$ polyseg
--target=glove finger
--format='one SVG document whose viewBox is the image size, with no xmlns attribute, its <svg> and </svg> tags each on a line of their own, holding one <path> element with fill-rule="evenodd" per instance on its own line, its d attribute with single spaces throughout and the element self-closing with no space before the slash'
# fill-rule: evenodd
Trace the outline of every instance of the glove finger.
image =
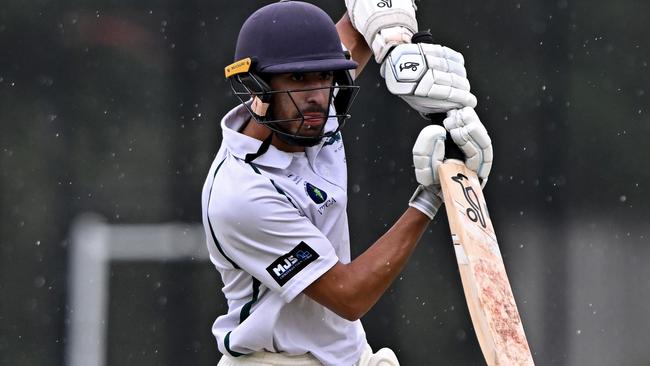
<svg viewBox="0 0 650 366">
<path fill-rule="evenodd" d="M 426 116 L 432 113 L 446 113 L 451 110 L 458 109 L 463 107 L 463 105 L 456 103 L 452 103 L 447 101 L 433 100 L 425 97 L 401 96 L 403 99 L 421 113 L 426 120 L 430 118 Z"/>
<path fill-rule="evenodd" d="M 450 134 L 454 142 L 462 151 L 465 156 L 465 165 L 471 170 L 478 172 L 484 162 L 483 159 L 483 150 L 473 141 L 468 132 L 466 127 L 460 127 L 450 131 Z"/>
<path fill-rule="evenodd" d="M 417 44 L 421 47 L 424 54 L 442 58 L 448 59 L 457 63 L 464 65 L 464 58 L 462 54 L 447 47 L 442 46 L 437 44 L 424 44 L 420 43 L 422 44 Z"/>
<path fill-rule="evenodd" d="M 486 180 L 487 180 L 490 172 L 491 171 L 492 163 L 490 162 L 491 163 L 486 163 L 482 165 L 477 174 L 479 178 L 483 179 L 483 183 L 482 185 L 483 187 Z"/>
<path fill-rule="evenodd" d="M 415 169 L 415 171 L 416 181 L 420 184 L 421 184 L 425 186 L 429 186 L 434 184 L 434 172 L 431 168 L 427 168 L 425 169 Z"/>
<path fill-rule="evenodd" d="M 452 87 L 448 86 L 433 84 L 426 95 L 430 98 L 441 100 L 449 100 L 449 97 L 452 92 Z"/>
<path fill-rule="evenodd" d="M 491 140 L 483 124 L 475 122 L 469 125 L 465 126 L 466 133 L 469 135 L 469 139 L 475 143 L 482 149 L 484 149 L 491 145 Z"/>
<path fill-rule="evenodd" d="M 492 163 L 494 158 L 493 153 L 493 149 L 492 145 L 489 146 L 483 149 L 483 155 L 484 163 Z"/>
<path fill-rule="evenodd" d="M 444 53 L 445 51 L 444 57 L 448 59 L 463 65 L 465 64 L 464 56 L 461 53 L 454 50 L 448 47 L 444 46 L 442 46 Z"/>
<path fill-rule="evenodd" d="M 474 157 L 466 159 L 465 164 L 467 168 L 475 172 L 476 172 L 477 176 L 483 179 L 488 177 L 492 164 L 491 162 L 486 162 L 481 159 L 481 155 L 475 155 Z M 470 143 L 466 145 L 471 145 Z"/>
<path fill-rule="evenodd" d="M 458 113 L 460 118 L 465 121 L 464 124 L 467 125 L 474 123 L 478 123 L 482 124 L 476 112 L 473 108 L 466 107 L 459 110 Z"/>
<path fill-rule="evenodd" d="M 469 107 L 474 108 L 477 104 L 477 98 L 469 91 L 452 88 L 449 94 L 447 99 L 448 101 L 462 105 L 464 107 Z"/>
<path fill-rule="evenodd" d="M 433 73 L 427 72 L 418 84 L 413 93 L 416 96 L 426 97 L 435 101 L 450 101 L 463 107 L 468 106 L 476 106 L 476 97 L 469 92 L 469 82 L 465 79 L 454 77 L 453 74 L 445 73 L 440 74 L 441 80 L 435 80 Z M 456 87 L 457 85 L 468 90 L 463 90 Z M 454 81 L 449 79 L 453 77 Z M 457 84 L 455 85 L 448 85 L 450 84 Z M 448 84 L 445 85 L 440 83 Z"/>
<path fill-rule="evenodd" d="M 465 127 L 460 127 L 449 130 L 449 132 L 451 137 L 454 142 L 464 153 L 467 159 L 470 159 L 477 155 L 479 148 L 471 143 L 469 135 Z"/>
<path fill-rule="evenodd" d="M 482 124 L 473 124 L 469 126 L 455 128 L 450 131 L 451 138 L 459 147 L 463 152 L 466 158 L 465 163 L 468 168 L 476 172 L 479 177 L 487 177 L 491 168 L 493 157 L 493 151 L 490 139 Z M 484 131 L 479 133 L 475 131 Z"/>
<path fill-rule="evenodd" d="M 462 90 L 457 89 L 450 86 L 433 84 L 430 88 L 426 95 L 428 97 L 432 99 L 446 101 L 458 104 L 464 107 L 468 106 L 472 107 L 476 105 L 477 101 L 475 96 L 468 91 Z"/>
<path fill-rule="evenodd" d="M 417 138 L 412 150 L 414 155 L 431 157 L 434 152 L 434 145 L 442 139 L 443 143 L 446 137 L 446 132 L 442 126 L 430 125 L 422 129 Z"/>
<path fill-rule="evenodd" d="M 427 64 L 430 69 L 453 73 L 460 76 L 464 77 L 468 76 L 465 67 L 461 64 L 454 61 L 443 58 L 430 55 L 426 55 Z"/>
<path fill-rule="evenodd" d="M 457 110 L 452 110 L 448 112 L 448 116 L 443 122 L 447 130 L 452 130 L 452 129 L 469 125 L 476 123 L 482 124 L 475 111 L 472 107 L 464 107 Z"/>
<path fill-rule="evenodd" d="M 422 155 L 413 155 L 413 161 L 415 169 L 425 169 L 430 168 L 431 164 L 431 158 L 430 156 Z"/>
<path fill-rule="evenodd" d="M 431 72 L 433 75 L 434 84 L 441 85 L 450 86 L 453 88 L 468 91 L 470 90 L 470 84 L 468 79 L 464 78 L 452 73 L 449 73 L 436 70 L 432 70 Z"/>
<path fill-rule="evenodd" d="M 454 143 L 456 143 L 466 156 L 465 163 L 468 168 L 476 172 L 479 178 L 483 179 L 482 186 L 484 186 L 491 169 L 493 160 L 493 149 L 490 137 L 486 129 L 473 108 L 467 107 L 458 110 L 453 110 L 448 112 L 448 116 L 443 123 L 448 130 Z"/>
<path fill-rule="evenodd" d="M 447 131 L 450 131 L 459 127 L 465 126 L 464 125 L 464 123 L 459 112 L 459 110 L 455 109 L 456 110 L 451 110 L 447 113 L 447 117 L 444 119 L 443 124 Z"/>
<path fill-rule="evenodd" d="M 437 167 L 443 161 L 445 152 L 444 147 L 444 142 L 446 138 L 446 130 L 441 126 L 431 125 L 424 128 L 418 136 L 412 150 L 416 178 L 419 183 L 428 186 L 439 183 L 439 178 L 437 174 Z"/>
</svg>

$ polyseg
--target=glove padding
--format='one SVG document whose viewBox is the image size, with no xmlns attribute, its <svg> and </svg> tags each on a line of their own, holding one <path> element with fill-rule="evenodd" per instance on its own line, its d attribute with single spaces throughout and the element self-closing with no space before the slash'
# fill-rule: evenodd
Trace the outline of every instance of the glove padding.
<svg viewBox="0 0 650 366">
<path fill-rule="evenodd" d="M 414 163 L 416 180 L 420 184 L 411 198 L 408 205 L 417 209 L 432 219 L 443 202 L 437 168 L 444 161 L 445 148 L 446 130 L 442 126 L 434 125 L 429 125 L 422 130 L 418 136 L 412 150 Z"/>
<path fill-rule="evenodd" d="M 444 113 L 450 110 L 476 106 L 478 100 L 471 92 L 462 54 L 449 48 L 438 45 L 419 43 L 421 44 L 404 44 L 396 46 L 390 53 L 381 67 L 381 74 L 385 79 L 388 90 L 403 99 L 413 108 L 424 116 L 434 113 Z"/>
<path fill-rule="evenodd" d="M 357 31 L 362 34 L 366 41 L 373 51 L 376 61 L 379 63 L 383 62 L 390 49 L 398 44 L 409 43 L 413 34 L 418 31 L 418 26 L 416 18 L 416 6 L 413 0 L 346 0 L 345 2 L 350 20 Z"/>
<path fill-rule="evenodd" d="M 412 149 L 416 180 L 420 184 L 427 187 L 440 184 L 439 176 L 437 171 L 439 166 L 444 161 L 445 149 L 446 130 L 442 126 L 434 125 L 429 125 L 420 132 Z"/>
<path fill-rule="evenodd" d="M 463 152 L 465 156 L 465 165 L 470 169 L 476 172 L 481 182 L 481 186 L 484 187 L 487 181 L 492 166 L 493 158 L 493 150 L 491 140 L 484 125 L 482 123 L 473 108 L 467 107 L 459 110 L 452 110 L 448 112 L 447 117 L 443 122 L 445 127 L 449 132 L 453 141 Z"/>
</svg>

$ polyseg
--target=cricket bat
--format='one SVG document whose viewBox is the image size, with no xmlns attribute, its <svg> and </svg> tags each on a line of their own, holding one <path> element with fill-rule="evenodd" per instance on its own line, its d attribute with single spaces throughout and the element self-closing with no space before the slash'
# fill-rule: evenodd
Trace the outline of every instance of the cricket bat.
<svg viewBox="0 0 650 366">
<path fill-rule="evenodd" d="M 440 179 L 453 243 L 466 299 L 477 338 L 486 362 L 490 366 L 534 365 L 532 357 L 501 255 L 492 223 L 489 216 L 486 203 L 476 174 L 467 168 L 461 160 L 449 159 L 438 168 Z"/>
<path fill-rule="evenodd" d="M 448 159 L 439 166 L 438 170 L 452 238 L 462 283 L 471 318 L 480 347 L 488 366 L 507 366 L 534 365 L 534 363 L 507 275 L 495 233 L 477 175 L 463 164 L 464 155 L 448 134 L 445 143 L 445 155 Z M 421 31 L 412 36 L 412 43 L 434 43 L 430 31 Z M 429 116 L 434 124 L 442 125 L 446 114 L 434 114 Z"/>
</svg>

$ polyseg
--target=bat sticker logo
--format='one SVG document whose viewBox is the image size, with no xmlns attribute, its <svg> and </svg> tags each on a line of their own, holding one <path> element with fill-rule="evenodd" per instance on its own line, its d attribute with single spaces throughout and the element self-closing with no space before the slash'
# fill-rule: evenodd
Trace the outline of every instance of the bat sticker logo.
<svg viewBox="0 0 650 366">
<path fill-rule="evenodd" d="M 473 188 L 468 184 L 466 185 L 462 182 L 469 182 L 468 177 L 463 174 L 459 173 L 451 179 L 461 186 L 465 198 L 471 207 L 467 208 L 466 213 L 470 220 L 474 222 L 479 222 L 483 228 L 487 228 L 485 216 L 480 206 L 480 203 L 477 195 Z"/>
<path fill-rule="evenodd" d="M 385 7 L 392 8 L 392 0 L 380 0 L 380 2 L 376 4 L 379 8 L 383 8 Z"/>
<path fill-rule="evenodd" d="M 411 69 L 411 71 L 417 71 L 418 67 L 420 64 L 416 62 L 406 62 L 404 63 L 399 65 L 400 71 L 400 72 L 404 70 L 405 69 Z"/>
</svg>

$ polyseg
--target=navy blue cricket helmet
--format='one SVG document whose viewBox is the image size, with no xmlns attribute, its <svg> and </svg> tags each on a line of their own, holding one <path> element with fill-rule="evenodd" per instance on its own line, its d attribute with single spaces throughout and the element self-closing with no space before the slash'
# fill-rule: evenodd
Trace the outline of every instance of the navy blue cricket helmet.
<svg viewBox="0 0 650 366">
<path fill-rule="evenodd" d="M 354 85 L 349 70 L 355 69 L 358 65 L 343 48 L 334 23 L 327 13 L 316 6 L 305 2 L 284 0 L 263 7 L 256 11 L 244 22 L 238 37 L 235 53 L 235 62 L 225 68 L 226 77 L 230 79 L 233 91 L 257 122 L 266 125 L 284 141 L 290 144 L 302 146 L 313 146 L 323 138 L 336 134 L 349 117 L 349 108 L 359 88 Z M 328 117 L 337 117 L 339 126 L 336 130 L 325 132 L 325 123 L 321 127 L 321 133 L 317 136 L 307 137 L 292 133 L 283 128 L 282 123 L 299 120 L 304 123 L 304 117 L 299 110 L 300 118 L 291 120 L 275 120 L 268 108 L 274 94 L 285 93 L 291 96 L 291 92 L 300 91 L 272 90 L 266 81 L 276 73 L 333 72 L 334 82 L 330 90 L 330 104 L 334 104 L 335 114 L 328 113 Z"/>
</svg>

